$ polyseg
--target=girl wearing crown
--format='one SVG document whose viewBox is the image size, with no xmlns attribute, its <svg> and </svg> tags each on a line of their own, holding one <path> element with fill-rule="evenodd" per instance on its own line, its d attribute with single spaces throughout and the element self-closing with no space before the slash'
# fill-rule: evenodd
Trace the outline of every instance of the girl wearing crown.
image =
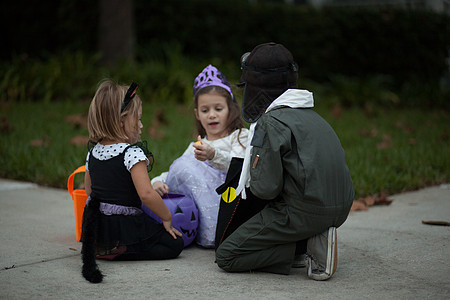
<svg viewBox="0 0 450 300">
<path fill-rule="evenodd" d="M 170 191 L 184 194 L 194 199 L 199 211 L 199 226 L 196 240 L 197 244 L 207 248 L 212 248 L 215 244 L 215 235 L 220 198 L 215 189 L 224 183 L 232 157 L 244 157 L 248 133 L 241 118 L 239 105 L 236 101 L 232 92 L 230 84 L 222 73 L 212 65 L 208 65 L 195 79 L 193 89 L 194 107 L 198 136 L 197 141 L 190 143 L 183 155 L 174 161 L 168 171 L 152 179 L 153 188 L 162 196 Z"/>
</svg>

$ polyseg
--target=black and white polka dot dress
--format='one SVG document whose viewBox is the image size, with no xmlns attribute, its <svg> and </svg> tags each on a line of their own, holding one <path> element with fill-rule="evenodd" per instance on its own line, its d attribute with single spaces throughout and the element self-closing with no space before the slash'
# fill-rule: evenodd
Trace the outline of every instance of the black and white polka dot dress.
<svg viewBox="0 0 450 300">
<path fill-rule="evenodd" d="M 91 197 L 102 203 L 141 209 L 142 203 L 133 182 L 130 171 L 135 164 L 141 161 L 149 162 L 142 149 L 134 145 L 123 143 L 119 144 L 107 145 L 98 144 L 92 148 L 87 157 L 86 167 L 89 172 L 91 180 Z M 145 240 L 153 241 L 157 242 L 159 236 L 165 232 L 164 227 L 147 216 L 147 214 L 143 213 L 135 215 L 113 214 L 112 215 L 101 213 L 99 215 L 97 244 L 106 247 L 111 247 L 119 244 L 124 245 L 133 245 Z"/>
<path fill-rule="evenodd" d="M 86 169 L 89 170 L 88 162 L 91 154 L 97 159 L 102 160 L 108 160 L 119 155 L 128 147 L 129 147 L 126 151 L 124 157 L 124 164 L 129 172 L 136 163 L 142 161 L 146 161 L 147 165 L 149 164 L 149 161 L 145 154 L 143 150 L 137 146 L 133 146 L 127 143 L 121 143 L 108 145 L 104 145 L 97 143 L 92 150 L 88 152 L 86 160 Z"/>
</svg>

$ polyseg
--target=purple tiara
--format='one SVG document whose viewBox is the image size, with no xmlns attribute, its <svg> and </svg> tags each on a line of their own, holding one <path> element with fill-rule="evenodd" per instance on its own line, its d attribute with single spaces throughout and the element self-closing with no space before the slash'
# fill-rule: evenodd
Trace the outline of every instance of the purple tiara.
<svg viewBox="0 0 450 300">
<path fill-rule="evenodd" d="M 198 91 L 203 88 L 210 86 L 218 86 L 223 88 L 229 92 L 234 99 L 233 94 L 231 90 L 231 86 L 224 75 L 215 67 L 209 64 L 195 79 L 193 88 L 193 92 L 194 98 Z"/>
</svg>

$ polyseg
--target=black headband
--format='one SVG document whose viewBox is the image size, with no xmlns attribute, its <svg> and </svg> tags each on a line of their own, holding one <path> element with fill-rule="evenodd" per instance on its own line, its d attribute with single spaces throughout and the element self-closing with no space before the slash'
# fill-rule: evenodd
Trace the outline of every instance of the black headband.
<svg viewBox="0 0 450 300">
<path fill-rule="evenodd" d="M 122 113 L 128 105 L 135 96 L 138 88 L 138 84 L 134 82 L 132 82 L 129 88 L 126 93 L 122 104 L 121 111 Z"/>
</svg>

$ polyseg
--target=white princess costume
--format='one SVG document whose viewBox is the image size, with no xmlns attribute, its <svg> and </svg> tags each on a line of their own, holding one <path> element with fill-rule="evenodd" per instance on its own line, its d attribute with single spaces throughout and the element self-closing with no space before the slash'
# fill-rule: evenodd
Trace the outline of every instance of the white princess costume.
<svg viewBox="0 0 450 300">
<path fill-rule="evenodd" d="M 173 162 L 168 171 L 151 180 L 152 184 L 159 180 L 168 185 L 171 193 L 180 193 L 188 196 L 192 198 L 196 204 L 199 211 L 199 226 L 196 240 L 197 244 L 207 248 L 212 248 L 215 244 L 215 235 L 219 205 L 221 196 L 216 193 L 216 188 L 223 184 L 225 180 L 227 171 L 231 161 L 232 157 L 244 157 L 248 134 L 248 129 L 244 128 L 233 131 L 230 135 L 220 139 L 211 141 L 206 138 L 202 139 L 202 143 L 208 144 L 215 149 L 215 155 L 213 159 L 206 161 L 200 161 L 195 158 L 193 143 L 190 143 L 184 154 Z"/>
</svg>

